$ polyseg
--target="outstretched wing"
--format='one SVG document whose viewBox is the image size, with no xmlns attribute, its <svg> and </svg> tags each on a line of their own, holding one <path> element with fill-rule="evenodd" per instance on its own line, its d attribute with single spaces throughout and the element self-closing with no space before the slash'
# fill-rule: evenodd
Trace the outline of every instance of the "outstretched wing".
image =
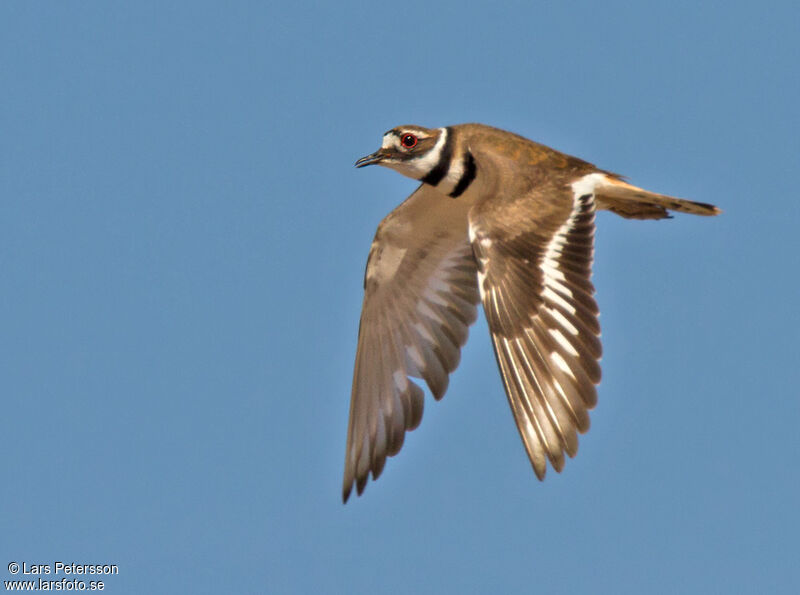
<svg viewBox="0 0 800 595">
<path fill-rule="evenodd" d="M 600 380 L 600 328 L 591 277 L 593 250 L 595 204 L 592 185 L 577 183 L 571 186 L 546 185 L 519 197 L 497 197 L 478 205 L 470 215 L 470 234 L 479 269 L 479 288 L 507 395 L 520 433 L 537 476 L 544 479 L 547 458 L 559 473 L 564 465 L 564 453 L 574 457 L 578 448 L 577 432 L 585 433 L 589 427 L 588 411 L 596 404 L 596 385 Z"/>
<path fill-rule="evenodd" d="M 405 432 L 414 429 L 422 419 L 424 393 L 411 377 L 424 379 L 434 397 L 440 400 L 447 388 L 449 375 L 459 364 L 461 346 L 467 341 L 469 325 L 475 320 L 478 300 L 477 269 L 467 231 L 468 206 L 424 184 L 380 224 L 371 249 L 365 276 L 365 293 L 360 324 L 350 408 L 342 498 L 347 501 L 354 483 L 360 496 L 371 472 L 374 480 L 381 474 L 387 456 L 395 455 L 403 444 Z"/>
</svg>

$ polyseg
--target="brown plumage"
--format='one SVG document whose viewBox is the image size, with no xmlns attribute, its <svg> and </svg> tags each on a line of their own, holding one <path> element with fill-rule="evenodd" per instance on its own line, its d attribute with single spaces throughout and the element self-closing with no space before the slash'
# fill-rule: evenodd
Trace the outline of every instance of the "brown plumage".
<svg viewBox="0 0 800 595">
<path fill-rule="evenodd" d="M 476 319 L 478 301 L 482 301 L 509 404 L 536 475 L 544 478 L 547 460 L 558 472 L 578 450 L 577 434 L 589 430 L 589 410 L 597 403 L 596 385 L 600 380 L 600 327 L 591 276 L 595 209 L 607 209 L 626 218 L 664 218 L 672 210 L 706 216 L 720 213 L 714 206 L 652 193 L 628 184 L 617 175 L 514 134 L 475 123 L 436 129 L 402 125 L 385 133 L 382 149 L 358 161 L 357 166 L 379 163 L 424 183 L 380 223 L 371 249 L 365 276 L 365 291 L 356 356 L 346 450 L 343 497 L 346 502 L 354 484 L 361 495 L 371 472 L 374 480 L 382 473 L 386 458 L 399 452 L 406 433 L 421 422 L 424 392 L 411 378 L 422 378 L 435 398 L 440 400 L 447 388 L 449 375 L 457 366 L 470 324 Z"/>
</svg>

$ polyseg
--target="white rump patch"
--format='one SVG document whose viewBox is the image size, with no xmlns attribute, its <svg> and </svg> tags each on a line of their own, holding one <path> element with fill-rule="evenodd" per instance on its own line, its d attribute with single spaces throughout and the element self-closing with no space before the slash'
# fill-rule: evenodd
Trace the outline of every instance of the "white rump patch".
<svg viewBox="0 0 800 595">
<path fill-rule="evenodd" d="M 608 184 L 608 178 L 605 174 L 599 173 L 594 173 L 585 175 L 571 184 L 576 199 L 587 194 L 594 194 L 597 187 Z"/>
</svg>

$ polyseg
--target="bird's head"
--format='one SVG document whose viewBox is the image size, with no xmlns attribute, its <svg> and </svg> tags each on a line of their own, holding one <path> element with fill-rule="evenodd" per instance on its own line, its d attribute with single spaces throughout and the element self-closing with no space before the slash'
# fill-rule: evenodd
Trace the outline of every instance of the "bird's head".
<svg viewBox="0 0 800 595">
<path fill-rule="evenodd" d="M 381 149 L 356 161 L 355 166 L 360 167 L 377 164 L 393 169 L 404 175 L 417 180 L 422 180 L 439 164 L 446 140 L 447 133 L 444 128 L 431 129 L 413 125 L 395 127 L 384 134 Z"/>
</svg>

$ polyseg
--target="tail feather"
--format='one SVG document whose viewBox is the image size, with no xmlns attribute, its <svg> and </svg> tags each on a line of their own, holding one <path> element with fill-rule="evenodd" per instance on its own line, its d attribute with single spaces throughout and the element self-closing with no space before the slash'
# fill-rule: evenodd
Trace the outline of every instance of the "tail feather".
<svg viewBox="0 0 800 595">
<path fill-rule="evenodd" d="M 704 216 L 713 216 L 722 212 L 719 208 L 711 204 L 693 201 L 650 192 L 610 176 L 604 176 L 595 187 L 596 208 L 609 210 L 625 218 L 638 219 L 660 219 L 670 217 L 669 211 L 673 211 Z"/>
</svg>

